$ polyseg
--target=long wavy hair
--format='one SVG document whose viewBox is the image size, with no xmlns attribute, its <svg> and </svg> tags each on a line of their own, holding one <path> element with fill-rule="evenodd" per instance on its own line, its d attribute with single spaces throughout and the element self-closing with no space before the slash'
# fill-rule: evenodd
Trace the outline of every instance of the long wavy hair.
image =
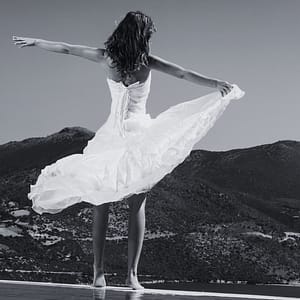
<svg viewBox="0 0 300 300">
<path fill-rule="evenodd" d="M 149 41 L 153 32 L 156 32 L 157 30 L 151 18 L 138 10 L 139 11 L 129 11 L 121 21 L 108 39 L 104 42 L 105 50 L 110 58 L 112 59 L 113 65 L 119 72 L 122 78 L 125 78 L 135 71 L 140 69 L 142 65 L 148 65 L 149 45 Z"/>
</svg>

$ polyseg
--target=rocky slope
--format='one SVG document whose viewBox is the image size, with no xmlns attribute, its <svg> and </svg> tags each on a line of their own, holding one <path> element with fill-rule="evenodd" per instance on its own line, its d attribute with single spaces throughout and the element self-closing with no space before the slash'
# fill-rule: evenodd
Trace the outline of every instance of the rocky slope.
<svg viewBox="0 0 300 300">
<path fill-rule="evenodd" d="M 271 144 L 242 149 L 216 152 L 200 150 L 194 150 L 185 161 L 156 185 L 149 193 L 146 206 L 146 233 L 139 271 L 141 280 L 191 280 L 207 282 L 218 280 L 252 282 L 283 282 L 300 279 L 300 184 L 300 143 L 296 141 L 279 141 Z M 91 282 L 92 272 L 92 240 L 91 236 L 92 214 L 92 206 L 84 203 L 73 206 L 56 215 L 39 215 L 31 210 L 31 204 L 26 195 L 43 167 L 66 155 L 80 153 L 94 133 L 79 127 L 72 127 L 42 138 L 31 138 L 16 142 L 10 142 L 0 146 L 0 278 L 69 282 Z M 126 275 L 127 251 L 127 228 L 128 206 L 126 201 L 111 204 L 106 251 L 106 269 L 109 283 L 122 283 Z"/>
</svg>

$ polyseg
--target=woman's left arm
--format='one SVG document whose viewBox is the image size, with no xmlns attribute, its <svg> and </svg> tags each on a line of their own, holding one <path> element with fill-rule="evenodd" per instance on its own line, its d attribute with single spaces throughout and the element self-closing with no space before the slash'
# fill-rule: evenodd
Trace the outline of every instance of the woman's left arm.
<svg viewBox="0 0 300 300">
<path fill-rule="evenodd" d="M 32 46 L 36 46 L 43 49 L 53 52 L 65 54 L 69 54 L 85 58 L 95 62 L 101 62 L 104 57 L 104 49 L 100 48 L 91 47 L 82 45 L 76 45 L 63 42 L 59 42 L 51 41 L 35 38 L 21 37 L 13 36 L 13 39 L 16 45 L 21 47 Z"/>
</svg>

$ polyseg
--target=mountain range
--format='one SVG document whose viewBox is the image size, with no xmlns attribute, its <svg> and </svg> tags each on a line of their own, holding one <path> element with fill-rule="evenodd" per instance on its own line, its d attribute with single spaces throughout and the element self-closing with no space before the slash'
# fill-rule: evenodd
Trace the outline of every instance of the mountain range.
<svg viewBox="0 0 300 300">
<path fill-rule="evenodd" d="M 282 140 L 273 143 L 246 148 L 221 151 L 193 150 L 186 159 L 152 188 L 148 195 L 146 203 L 146 233 L 139 268 L 140 280 L 146 282 L 179 280 L 184 281 L 215 282 L 221 281 L 256 283 L 283 283 L 300 280 L 300 141 Z M 38 215 L 31 208 L 31 203 L 27 197 L 30 184 L 34 184 L 42 168 L 65 156 L 82 152 L 88 141 L 94 137 L 94 133 L 82 127 L 67 127 L 56 133 L 43 137 L 29 138 L 22 141 L 13 141 L 0 146 L 0 279 L 90 283 L 92 279 L 92 205 L 85 203 L 76 204 L 55 215 L 48 214 Z M 106 271 L 110 283 L 122 283 L 126 277 L 127 263 L 127 240 L 128 208 L 127 199 L 116 203 L 111 203 L 106 248 Z"/>
</svg>

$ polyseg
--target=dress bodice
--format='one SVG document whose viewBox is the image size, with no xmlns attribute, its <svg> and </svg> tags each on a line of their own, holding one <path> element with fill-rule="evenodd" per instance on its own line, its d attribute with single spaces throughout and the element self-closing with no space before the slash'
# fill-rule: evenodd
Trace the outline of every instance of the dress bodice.
<svg viewBox="0 0 300 300">
<path fill-rule="evenodd" d="M 139 122 L 140 123 L 144 120 L 151 118 L 146 112 L 146 102 L 150 91 L 151 75 L 151 70 L 145 82 L 140 82 L 138 81 L 126 87 L 122 82 L 117 82 L 107 77 L 107 80 L 111 95 L 111 99 L 112 98 L 110 115 L 108 121 L 109 124 L 115 128 L 117 128 L 123 137 L 125 132 L 132 128 L 133 123 Z"/>
</svg>

